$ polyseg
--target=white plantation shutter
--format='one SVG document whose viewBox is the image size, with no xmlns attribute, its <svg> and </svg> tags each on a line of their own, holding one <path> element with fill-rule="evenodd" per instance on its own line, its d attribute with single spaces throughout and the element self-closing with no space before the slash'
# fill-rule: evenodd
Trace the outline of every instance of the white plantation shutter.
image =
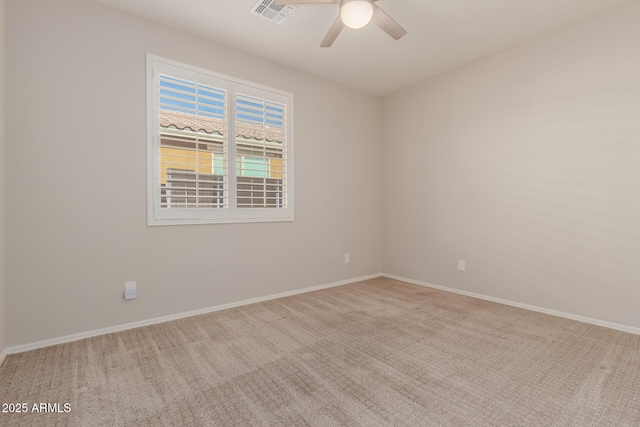
<svg viewBox="0 0 640 427">
<path fill-rule="evenodd" d="M 292 115 L 292 95 L 237 80 L 176 62 L 148 55 L 149 167 L 149 225 L 258 221 L 282 221 L 293 220 Z"/>
<path fill-rule="evenodd" d="M 225 151 L 224 146 L 226 94 L 225 90 L 195 82 L 161 74 L 159 80 L 160 151 L 161 197 L 160 208 L 165 209 L 196 208 L 224 208 L 228 206 L 227 172 L 224 166 Z M 222 160 L 222 167 L 215 168 L 219 163 L 218 158 Z"/>
<path fill-rule="evenodd" d="M 236 192 L 238 208 L 284 208 L 287 204 L 287 189 L 286 185 L 287 167 L 287 106 L 282 103 L 269 100 L 262 96 L 252 96 L 236 92 L 235 97 L 236 163 Z"/>
</svg>

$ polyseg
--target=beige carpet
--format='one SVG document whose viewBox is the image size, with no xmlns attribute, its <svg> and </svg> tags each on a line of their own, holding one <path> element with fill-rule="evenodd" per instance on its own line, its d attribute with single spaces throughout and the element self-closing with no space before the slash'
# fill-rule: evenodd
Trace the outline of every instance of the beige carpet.
<svg viewBox="0 0 640 427">
<path fill-rule="evenodd" d="M 71 404 L 71 413 L 38 413 L 18 414 L 0 413 L 0 425 L 157 426 L 239 425 L 272 426 L 640 426 L 640 337 L 629 334 L 382 278 L 60 345 L 8 357 L 0 370 L 0 403 L 28 403 L 30 411 L 34 402 Z"/>
</svg>

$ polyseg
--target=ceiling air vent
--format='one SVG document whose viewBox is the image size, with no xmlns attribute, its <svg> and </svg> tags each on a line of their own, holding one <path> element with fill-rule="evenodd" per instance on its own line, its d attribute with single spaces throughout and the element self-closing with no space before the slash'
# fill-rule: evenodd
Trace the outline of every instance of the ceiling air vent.
<svg viewBox="0 0 640 427">
<path fill-rule="evenodd" d="M 278 24 L 284 22 L 294 9 L 294 7 L 287 5 L 276 5 L 274 0 L 258 0 L 257 4 L 251 9 L 252 13 L 262 16 L 262 17 Z"/>
</svg>

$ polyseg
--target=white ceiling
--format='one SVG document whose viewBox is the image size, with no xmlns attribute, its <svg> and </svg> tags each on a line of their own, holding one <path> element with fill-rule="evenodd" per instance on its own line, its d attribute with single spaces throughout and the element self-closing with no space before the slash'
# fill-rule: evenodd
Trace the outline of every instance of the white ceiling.
<svg viewBox="0 0 640 427">
<path fill-rule="evenodd" d="M 216 43 L 374 95 L 384 96 L 440 73 L 454 68 L 633 0 L 382 0 L 377 4 L 409 32 L 397 42 L 372 24 L 360 30 L 345 29 L 331 48 L 319 48 L 320 44 L 338 13 L 338 5 L 299 6 L 284 23 L 278 25 L 250 12 L 257 0 L 93 0 L 101 3 L 140 16 L 209 40 Z"/>
</svg>

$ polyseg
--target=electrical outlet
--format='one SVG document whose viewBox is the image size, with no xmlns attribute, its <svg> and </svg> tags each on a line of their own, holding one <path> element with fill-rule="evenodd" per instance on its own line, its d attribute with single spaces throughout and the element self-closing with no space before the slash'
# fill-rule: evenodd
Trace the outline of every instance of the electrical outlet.
<svg viewBox="0 0 640 427">
<path fill-rule="evenodd" d="M 344 256 L 344 260 L 345 264 L 351 263 L 350 262 L 350 254 L 345 254 Z"/>
<path fill-rule="evenodd" d="M 466 271 L 466 261 L 464 260 L 458 260 L 458 270 L 461 271 Z"/>
<path fill-rule="evenodd" d="M 137 296 L 137 286 L 135 281 L 130 281 L 132 282 L 125 282 L 125 291 L 124 296 L 126 300 L 135 299 Z"/>
</svg>

